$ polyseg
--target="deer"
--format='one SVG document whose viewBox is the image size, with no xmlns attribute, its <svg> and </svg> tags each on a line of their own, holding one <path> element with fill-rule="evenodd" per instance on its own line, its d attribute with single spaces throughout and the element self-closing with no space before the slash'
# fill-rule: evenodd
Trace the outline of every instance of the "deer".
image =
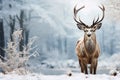
<svg viewBox="0 0 120 80">
<path fill-rule="evenodd" d="M 96 30 L 99 30 L 101 28 L 103 19 L 104 19 L 105 12 L 105 8 L 103 4 L 101 8 L 99 5 L 99 7 L 102 11 L 102 16 L 100 20 L 99 15 L 97 19 L 94 18 L 93 22 L 91 26 L 86 25 L 80 18 L 81 17 L 77 17 L 78 12 L 82 9 L 86 7 L 84 6 L 83 6 L 78 9 L 76 9 L 77 4 L 76 6 L 75 4 L 74 9 L 74 17 L 73 17 L 75 21 L 77 24 L 76 24 L 78 28 L 79 29 L 84 31 L 84 37 L 78 40 L 76 45 L 75 49 L 78 59 L 79 64 L 81 68 L 81 72 L 87 74 L 88 74 L 88 70 L 87 67 L 88 69 L 88 64 L 90 65 L 89 70 L 90 68 L 89 72 L 90 70 L 90 74 L 96 74 L 97 67 L 98 63 L 98 58 L 100 54 L 100 48 L 98 43 L 96 39 L 96 33 L 95 35 Z M 80 19 L 77 19 L 78 18 Z"/>
</svg>

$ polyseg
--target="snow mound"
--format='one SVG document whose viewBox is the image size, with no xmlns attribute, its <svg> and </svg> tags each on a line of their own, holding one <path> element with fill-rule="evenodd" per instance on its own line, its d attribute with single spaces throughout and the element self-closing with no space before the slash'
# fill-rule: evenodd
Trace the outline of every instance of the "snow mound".
<svg viewBox="0 0 120 80">
<path fill-rule="evenodd" d="M 120 74 L 116 76 L 104 75 L 106 74 L 98 75 L 87 75 L 80 73 L 73 73 L 72 76 L 69 76 L 65 74 L 61 75 L 48 75 L 36 74 L 32 73 L 34 74 L 23 75 L 11 74 L 3 75 L 5 74 L 0 74 L 0 80 L 120 80 Z"/>
</svg>

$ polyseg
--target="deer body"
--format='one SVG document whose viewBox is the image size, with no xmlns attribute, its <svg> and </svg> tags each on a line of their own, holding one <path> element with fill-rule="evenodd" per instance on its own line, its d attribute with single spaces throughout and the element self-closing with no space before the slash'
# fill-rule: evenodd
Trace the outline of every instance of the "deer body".
<svg viewBox="0 0 120 80">
<path fill-rule="evenodd" d="M 100 8 L 103 12 L 103 16 L 101 20 L 100 21 L 98 16 L 98 18 L 95 22 L 95 20 L 93 20 L 93 24 L 90 26 L 87 25 L 80 20 L 80 17 L 78 22 L 77 18 L 76 20 L 76 16 L 79 10 L 82 10 L 80 9 L 84 8 L 84 6 L 80 8 L 77 10 L 76 9 L 76 5 L 74 8 L 74 19 L 77 23 L 77 26 L 79 29 L 84 31 L 84 35 L 83 39 L 78 40 L 76 46 L 76 51 L 78 58 L 81 69 L 81 72 L 87 74 L 88 74 L 87 65 L 88 64 L 92 65 L 90 67 L 90 73 L 92 74 L 96 74 L 96 71 L 98 62 L 98 58 L 100 54 L 100 49 L 98 43 L 96 39 L 96 35 L 95 32 L 98 28 L 99 30 L 102 24 L 101 21 L 103 20 L 104 16 L 104 9 L 105 11 L 104 5 L 102 9 L 100 6 Z"/>
<path fill-rule="evenodd" d="M 97 63 L 100 52 L 100 49 L 98 43 L 96 42 L 96 38 L 94 37 L 95 35 L 90 36 L 93 37 L 89 39 L 85 37 L 87 35 L 84 35 L 84 38 L 81 40 L 79 40 L 76 46 L 76 52 L 78 57 L 79 63 L 81 67 L 81 72 L 86 72 L 84 73 L 88 74 L 87 69 L 87 64 L 91 64 L 90 72 L 92 75 L 93 71 L 95 75 L 96 73 Z"/>
</svg>

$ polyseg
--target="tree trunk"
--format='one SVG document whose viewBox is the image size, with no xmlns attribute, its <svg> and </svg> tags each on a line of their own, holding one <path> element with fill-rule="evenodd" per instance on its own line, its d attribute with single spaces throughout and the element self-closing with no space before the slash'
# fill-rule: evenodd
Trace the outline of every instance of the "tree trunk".
<svg viewBox="0 0 120 80">
<path fill-rule="evenodd" d="M 29 44 L 28 43 L 29 35 L 29 30 L 25 29 L 25 45 Z"/>
<path fill-rule="evenodd" d="M 20 27 L 23 31 L 22 30 L 22 35 L 23 39 L 20 41 L 19 48 L 20 51 L 23 51 L 24 41 L 24 16 L 25 18 L 24 14 L 24 10 L 21 10 L 20 13 L 19 17 L 17 14 L 16 16 L 19 22 Z"/>
<path fill-rule="evenodd" d="M 3 50 L 5 45 L 4 38 L 4 34 L 3 23 L 3 19 L 0 19 L 0 56 L 1 54 L 0 58 L 3 60 L 4 60 L 3 57 L 5 56 L 4 51 L 5 50 Z"/>
</svg>

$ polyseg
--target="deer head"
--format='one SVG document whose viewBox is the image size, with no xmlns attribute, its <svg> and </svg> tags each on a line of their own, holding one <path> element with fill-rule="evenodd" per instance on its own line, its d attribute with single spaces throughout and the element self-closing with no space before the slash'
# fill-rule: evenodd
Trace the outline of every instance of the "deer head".
<svg viewBox="0 0 120 80">
<path fill-rule="evenodd" d="M 90 37 L 93 33 L 94 34 L 95 31 L 101 28 L 102 23 L 101 22 L 104 18 L 105 10 L 104 6 L 100 7 L 100 6 L 98 7 L 102 10 L 103 14 L 103 15 L 101 19 L 99 19 L 99 15 L 96 21 L 94 18 L 92 25 L 90 26 L 87 25 L 83 22 L 82 21 L 79 17 L 79 20 L 77 20 L 77 13 L 82 9 L 86 7 L 84 6 L 80 7 L 82 8 L 76 9 L 76 5 L 74 8 L 74 19 L 77 23 L 77 27 L 81 30 L 82 30 L 86 33 L 84 34 L 88 36 L 86 37 Z"/>
</svg>

